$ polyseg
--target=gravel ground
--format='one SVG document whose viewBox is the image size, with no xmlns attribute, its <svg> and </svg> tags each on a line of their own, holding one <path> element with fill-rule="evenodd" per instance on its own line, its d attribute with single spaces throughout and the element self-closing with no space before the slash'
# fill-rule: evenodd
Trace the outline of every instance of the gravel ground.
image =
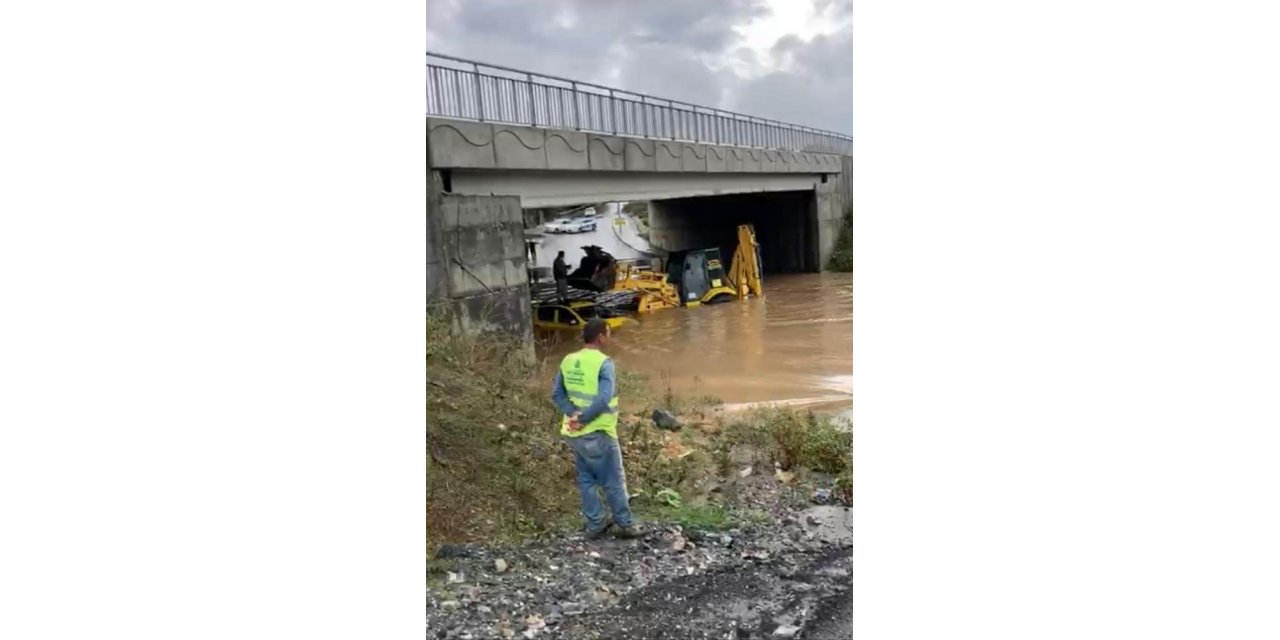
<svg viewBox="0 0 1280 640">
<path fill-rule="evenodd" d="M 438 555 L 452 565 L 442 585 L 428 588 L 426 602 L 427 637 L 454 640 L 525 638 L 607 639 L 794 638 L 813 640 L 841 640 L 849 637 L 851 562 L 851 533 L 848 508 L 832 506 L 774 506 L 768 523 L 721 532 L 686 530 L 674 525 L 648 522 L 644 539 L 585 541 L 580 534 L 565 535 L 516 548 L 444 547 Z"/>
</svg>

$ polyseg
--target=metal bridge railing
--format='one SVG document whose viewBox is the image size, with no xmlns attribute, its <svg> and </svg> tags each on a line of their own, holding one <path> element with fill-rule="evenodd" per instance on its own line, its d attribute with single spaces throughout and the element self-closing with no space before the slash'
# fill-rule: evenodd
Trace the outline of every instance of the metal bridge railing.
<svg viewBox="0 0 1280 640">
<path fill-rule="evenodd" d="M 852 139 L 845 135 L 586 83 L 427 52 L 427 115 L 659 139 L 794 151 L 818 152 L 851 155 Z"/>
</svg>

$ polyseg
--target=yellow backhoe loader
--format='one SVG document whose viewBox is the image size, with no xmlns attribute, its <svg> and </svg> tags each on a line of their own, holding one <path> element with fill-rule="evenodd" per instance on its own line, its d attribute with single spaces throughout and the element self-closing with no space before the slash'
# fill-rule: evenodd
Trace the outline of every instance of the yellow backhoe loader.
<svg viewBox="0 0 1280 640">
<path fill-rule="evenodd" d="M 739 225 L 738 230 L 738 243 L 731 260 L 729 271 L 725 271 L 718 248 L 671 252 L 666 262 L 667 273 L 656 271 L 651 268 L 633 264 L 619 265 L 613 290 L 637 290 L 637 311 L 643 313 L 659 309 L 686 306 L 692 307 L 733 298 L 764 297 L 759 246 L 752 225 Z"/>
<path fill-rule="evenodd" d="M 738 230 L 738 241 L 728 272 L 724 269 L 719 249 L 715 248 L 672 252 L 667 262 L 669 280 L 676 286 L 684 306 L 697 306 L 702 304 L 722 301 L 731 298 L 764 297 L 759 246 L 751 225 L 739 225 Z"/>
<path fill-rule="evenodd" d="M 654 270 L 650 267 L 628 262 L 619 264 L 613 290 L 632 290 L 637 292 L 636 311 L 640 313 L 647 313 L 652 311 L 680 306 L 679 294 L 675 286 L 669 283 L 666 274 Z"/>
</svg>

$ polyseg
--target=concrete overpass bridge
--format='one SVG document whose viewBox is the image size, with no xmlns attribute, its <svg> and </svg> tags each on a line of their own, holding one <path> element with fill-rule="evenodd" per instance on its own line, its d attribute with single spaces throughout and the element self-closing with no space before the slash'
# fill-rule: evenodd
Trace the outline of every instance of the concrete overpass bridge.
<svg viewBox="0 0 1280 640">
<path fill-rule="evenodd" d="M 498 326 L 527 335 L 529 330 L 527 282 L 521 210 L 619 200 L 649 200 L 652 245 L 668 251 L 711 246 L 732 250 L 737 224 L 754 223 L 761 240 L 766 272 L 819 270 L 833 250 L 843 214 L 850 201 L 851 140 L 848 136 L 596 85 L 429 53 L 427 66 L 428 254 L 428 301 L 448 303 L 461 327 Z"/>
</svg>

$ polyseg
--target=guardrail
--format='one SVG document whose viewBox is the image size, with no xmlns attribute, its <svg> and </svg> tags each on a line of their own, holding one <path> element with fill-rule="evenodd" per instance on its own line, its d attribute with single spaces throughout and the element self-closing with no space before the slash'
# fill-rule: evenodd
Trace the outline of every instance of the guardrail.
<svg viewBox="0 0 1280 640">
<path fill-rule="evenodd" d="M 852 154 L 851 136 L 592 84 L 427 52 L 427 115 L 648 138 L 794 151 Z"/>
</svg>

